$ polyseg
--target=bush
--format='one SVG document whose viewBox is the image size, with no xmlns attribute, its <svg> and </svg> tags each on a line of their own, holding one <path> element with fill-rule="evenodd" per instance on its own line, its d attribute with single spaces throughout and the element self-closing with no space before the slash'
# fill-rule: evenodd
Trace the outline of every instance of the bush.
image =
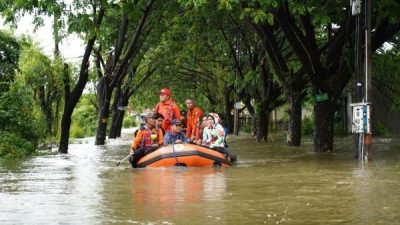
<svg viewBox="0 0 400 225">
<path fill-rule="evenodd" d="M 78 124 L 75 123 L 71 125 L 70 133 L 70 137 L 73 138 L 84 138 L 87 133 L 86 132 L 84 128 L 83 127 L 78 125 Z"/>
<path fill-rule="evenodd" d="M 8 132 L 1 131 L 0 134 L 0 159 L 6 159 L 4 160 L 13 159 L 17 159 L 22 158 L 33 153 L 35 151 L 35 147 L 36 147 L 33 143 L 23 138 L 17 134 Z"/>
<path fill-rule="evenodd" d="M 126 128 L 132 127 L 133 120 L 132 117 L 128 116 L 125 116 L 123 122 L 123 127 Z"/>
<path fill-rule="evenodd" d="M 81 99 L 77 105 L 73 113 L 72 118 L 72 122 L 71 126 L 70 135 L 73 138 L 82 138 L 86 136 L 91 136 L 95 134 L 97 127 L 97 114 L 98 116 L 96 109 L 89 99 L 90 95 L 88 93 L 87 95 L 83 95 Z"/>
<path fill-rule="evenodd" d="M 34 114 L 34 106 L 32 98 L 32 93 L 26 88 L 21 85 L 22 84 L 13 83 L 8 92 L 0 94 L 0 117 L 1 137 L 0 142 L 1 146 L 0 153 L 0 157 L 9 159 L 14 157 L 19 158 L 30 154 L 34 151 L 38 144 L 45 136 L 45 127 L 42 120 L 36 118 Z"/>
<path fill-rule="evenodd" d="M 129 116 L 126 116 L 125 114 L 123 122 L 123 127 L 126 128 L 135 127 L 137 126 L 137 122 L 136 121 L 133 117 Z"/>
</svg>

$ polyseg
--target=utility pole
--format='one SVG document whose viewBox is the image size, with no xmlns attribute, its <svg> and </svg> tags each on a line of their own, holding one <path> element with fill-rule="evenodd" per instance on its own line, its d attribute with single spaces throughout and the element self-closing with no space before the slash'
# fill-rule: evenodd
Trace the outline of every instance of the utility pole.
<svg viewBox="0 0 400 225">
<path fill-rule="evenodd" d="M 371 1 L 373 0 L 366 0 L 365 5 L 365 102 L 372 102 L 372 81 L 371 56 Z M 364 159 L 367 160 L 371 160 L 372 158 L 372 128 L 371 131 L 364 134 L 364 144 L 363 148 L 365 149 L 365 154 Z M 371 127 L 371 118 L 369 121 Z"/>
<path fill-rule="evenodd" d="M 354 102 L 356 103 L 361 102 L 362 89 L 361 76 L 361 67 L 362 63 L 361 60 L 362 56 L 361 45 L 362 40 L 361 39 L 361 10 L 362 6 L 360 1 L 352 1 L 352 15 L 356 17 L 356 22 L 355 45 L 355 77 L 354 98 Z M 361 134 L 359 133 L 355 133 L 355 147 L 354 158 L 359 159 L 361 151 L 360 149 L 361 147 Z"/>
<path fill-rule="evenodd" d="M 371 81 L 371 7 L 371 0 L 364 0 L 362 4 L 360 0 L 351 0 L 352 8 L 352 15 L 356 17 L 356 29 L 355 52 L 355 97 L 353 105 L 353 123 L 352 132 L 355 133 L 355 158 L 359 160 L 367 160 L 371 159 L 372 153 L 372 140 L 371 117 L 371 88 L 372 90 Z M 364 73 L 365 71 L 364 87 L 361 79 L 362 51 L 361 52 L 362 34 L 361 24 L 362 16 L 362 9 L 364 9 L 364 31 L 365 35 L 364 56 Z"/>
</svg>

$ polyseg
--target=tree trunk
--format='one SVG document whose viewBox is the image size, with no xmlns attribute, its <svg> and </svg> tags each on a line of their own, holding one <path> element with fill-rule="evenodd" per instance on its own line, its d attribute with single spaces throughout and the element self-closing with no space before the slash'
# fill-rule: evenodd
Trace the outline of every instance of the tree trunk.
<svg viewBox="0 0 400 225">
<path fill-rule="evenodd" d="M 106 77 L 103 77 L 99 79 L 97 87 L 97 93 L 98 115 L 98 123 L 96 137 L 95 141 L 95 145 L 104 145 L 105 143 L 107 127 L 110 108 L 110 106 L 111 94 L 109 93 L 107 79 Z"/>
<path fill-rule="evenodd" d="M 132 93 L 134 92 L 129 89 L 126 89 L 122 91 L 118 88 L 114 98 L 114 103 L 112 109 L 112 119 L 109 132 L 109 138 L 113 138 L 114 139 L 121 136 L 121 133 L 125 111 L 123 108 L 122 110 L 118 109 L 119 106 L 123 107 L 127 107 L 129 99 Z"/>
<path fill-rule="evenodd" d="M 229 97 L 231 92 L 227 89 L 226 88 L 225 94 L 225 98 L 224 115 L 224 120 L 222 125 L 228 129 L 228 133 L 231 134 L 233 133 L 234 127 L 234 119 L 232 115 L 231 114 L 233 102 L 232 101 L 231 102 Z"/>
<path fill-rule="evenodd" d="M 109 102 L 105 102 L 103 106 L 99 108 L 98 119 L 98 126 L 96 136 L 95 145 L 104 145 L 105 143 L 106 135 L 108 120 L 110 103 Z"/>
<path fill-rule="evenodd" d="M 253 107 L 249 98 L 244 98 L 246 99 L 242 99 L 242 100 L 246 107 L 250 115 L 251 119 L 250 125 L 251 127 L 251 135 L 256 136 L 256 118 L 255 111 Z"/>
<path fill-rule="evenodd" d="M 256 141 L 259 142 L 263 140 L 266 142 L 268 141 L 268 135 L 269 117 L 269 112 L 267 108 L 268 104 L 261 104 L 260 110 L 258 114 L 257 115 L 257 126 Z"/>
<path fill-rule="evenodd" d="M 120 118 L 120 111 L 117 109 L 113 109 L 112 112 L 112 116 L 111 125 L 110 125 L 108 138 L 111 139 L 116 139 L 118 136 L 118 125 Z"/>
<path fill-rule="evenodd" d="M 70 103 L 70 94 L 71 96 L 70 88 L 69 69 L 68 64 L 64 64 L 63 77 L 64 75 L 64 111 L 62 117 L 61 124 L 61 128 L 60 143 L 58 151 L 61 153 L 68 153 L 69 135 L 71 124 L 71 120 L 73 109 L 72 105 Z"/>
<path fill-rule="evenodd" d="M 124 115 L 125 117 L 125 111 L 119 111 L 119 115 L 116 122 L 117 125 L 116 130 L 116 135 L 117 137 L 121 137 L 121 133 L 123 125 Z"/>
<path fill-rule="evenodd" d="M 325 101 L 319 102 L 314 103 L 315 126 L 314 143 L 314 150 L 317 152 L 333 152 L 333 139 L 334 117 L 335 108 L 334 105 L 333 100 L 330 99 Z"/>
<path fill-rule="evenodd" d="M 120 115 L 118 109 L 113 109 L 112 112 L 112 118 L 110 127 L 109 132 L 108 138 L 111 139 L 116 139 L 117 137 L 117 132 L 118 122 Z"/>
<path fill-rule="evenodd" d="M 118 110 L 113 111 L 112 116 L 112 121 L 110 126 L 109 135 L 109 139 L 116 139 L 116 138 L 121 136 L 121 131 L 124 117 L 125 111 L 120 110 L 116 109 Z"/>
<path fill-rule="evenodd" d="M 40 105 L 42 111 L 45 116 L 46 120 L 46 124 L 47 128 L 46 129 L 46 133 L 50 135 L 52 132 L 53 125 L 52 116 L 52 109 L 50 105 L 49 107 L 49 102 L 46 101 L 46 95 L 44 86 L 42 86 L 38 88 L 38 93 L 39 97 Z"/>
<path fill-rule="evenodd" d="M 300 93 L 294 93 L 289 96 L 290 105 L 289 116 L 289 126 L 287 138 L 287 145 L 290 146 L 300 146 L 301 142 L 301 134 L 302 116 L 301 101 L 301 97 Z"/>
<path fill-rule="evenodd" d="M 61 123 L 61 130 L 60 143 L 58 151 L 61 153 L 68 153 L 69 134 L 71 125 L 71 119 L 72 113 L 68 113 L 64 111 L 64 112 Z"/>
</svg>

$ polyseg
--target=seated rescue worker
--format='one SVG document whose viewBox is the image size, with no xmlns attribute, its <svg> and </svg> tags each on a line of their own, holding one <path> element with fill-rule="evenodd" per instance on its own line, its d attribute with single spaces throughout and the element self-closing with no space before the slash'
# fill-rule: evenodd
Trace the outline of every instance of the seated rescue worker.
<svg viewBox="0 0 400 225">
<path fill-rule="evenodd" d="M 190 139 L 187 138 L 182 130 L 182 128 L 183 124 L 181 120 L 174 119 L 172 122 L 171 130 L 166 133 L 164 137 L 164 144 L 176 144 L 185 143 L 189 142 Z"/>
<path fill-rule="evenodd" d="M 163 135 L 165 135 L 165 131 L 164 130 L 161 126 L 162 123 L 164 118 L 162 114 L 158 113 L 155 113 L 156 117 L 156 129 L 160 129 L 161 130 Z"/>
<path fill-rule="evenodd" d="M 163 135 L 161 130 L 155 128 L 156 120 L 156 116 L 154 113 L 150 113 L 145 116 L 145 120 L 146 124 L 143 127 L 143 129 L 140 129 L 131 146 L 130 154 L 133 154 L 129 160 L 133 168 L 136 168 L 138 160 L 144 156 L 156 150 L 159 146 L 163 145 Z"/>
</svg>

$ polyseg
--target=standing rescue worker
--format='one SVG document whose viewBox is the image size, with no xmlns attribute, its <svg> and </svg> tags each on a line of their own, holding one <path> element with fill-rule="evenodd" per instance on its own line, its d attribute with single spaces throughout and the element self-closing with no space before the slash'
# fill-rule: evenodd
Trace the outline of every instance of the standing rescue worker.
<svg viewBox="0 0 400 225">
<path fill-rule="evenodd" d="M 171 128 L 171 121 L 174 119 L 182 120 L 180 110 L 178 106 L 173 99 L 170 98 L 171 94 L 172 94 L 170 90 L 169 90 L 165 88 L 160 91 L 159 95 L 160 101 L 155 107 L 154 111 L 155 113 L 159 113 L 163 115 L 164 119 L 161 125 L 165 132 L 168 132 Z"/>
<path fill-rule="evenodd" d="M 150 113 L 145 116 L 145 120 L 146 124 L 139 131 L 137 135 L 131 145 L 130 153 L 132 156 L 129 160 L 133 168 L 136 168 L 137 162 L 144 156 L 156 150 L 159 146 L 163 145 L 163 135 L 161 129 L 157 129 L 155 125 L 157 116 L 153 113 Z"/>
<path fill-rule="evenodd" d="M 186 132 L 186 137 L 190 138 L 191 141 L 195 141 L 197 133 L 198 128 L 198 124 L 199 118 L 203 116 L 203 113 L 201 109 L 195 105 L 194 100 L 192 99 L 188 99 L 186 100 L 187 112 Z"/>
</svg>

